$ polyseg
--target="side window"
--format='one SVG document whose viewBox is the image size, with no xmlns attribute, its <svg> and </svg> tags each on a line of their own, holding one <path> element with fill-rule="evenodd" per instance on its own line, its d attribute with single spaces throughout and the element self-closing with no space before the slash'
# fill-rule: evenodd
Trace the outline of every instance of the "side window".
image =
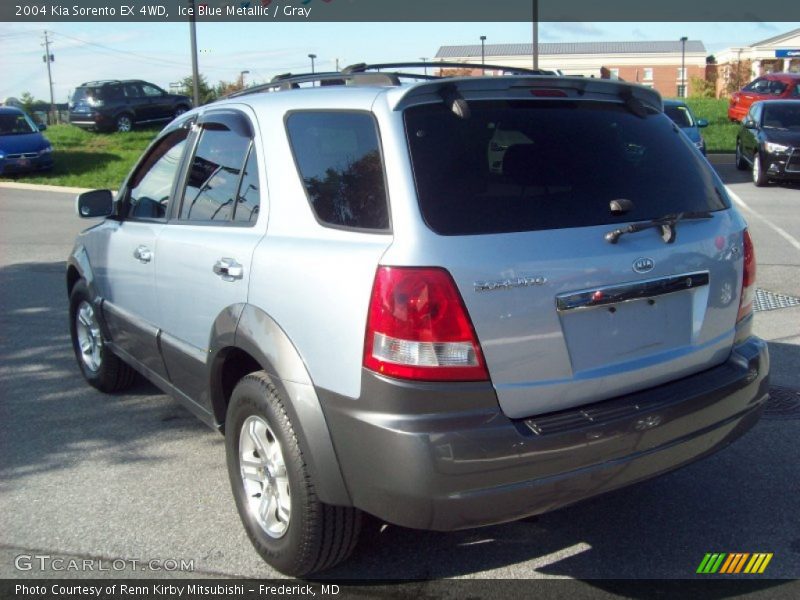
<svg viewBox="0 0 800 600">
<path fill-rule="evenodd" d="M 179 219 L 192 221 L 219 222 L 227 221 L 232 218 L 239 188 L 240 179 L 250 145 L 250 138 L 233 131 L 223 124 L 210 122 L 204 125 L 190 168 Z"/>
<path fill-rule="evenodd" d="M 126 216 L 133 218 L 163 218 L 166 214 L 166 210 L 173 183 L 185 148 L 188 129 L 182 128 L 170 132 L 157 143 L 138 167 L 130 181 Z"/>
<path fill-rule="evenodd" d="M 110 85 L 102 88 L 103 99 L 109 101 L 119 101 L 124 99 L 124 95 L 122 87 L 119 85 Z"/>
<path fill-rule="evenodd" d="M 756 79 L 742 88 L 742 91 L 756 91 L 756 87 L 764 80 L 761 79 Z"/>
<path fill-rule="evenodd" d="M 129 83 L 124 85 L 124 94 L 126 98 L 134 98 L 141 97 L 142 95 L 138 84 L 133 84 Z"/>
<path fill-rule="evenodd" d="M 373 117 L 366 113 L 332 112 L 304 112 L 292 113 L 287 120 L 287 130 L 298 169 L 316 218 L 324 225 L 338 227 L 385 231 L 389 229 L 389 219 L 383 167 L 376 124 Z"/>
<path fill-rule="evenodd" d="M 776 95 L 780 95 L 787 89 L 787 84 L 780 81 L 775 80 L 770 82 L 769 93 Z"/>
<path fill-rule="evenodd" d="M 251 146 L 248 158 L 240 184 L 237 199 L 234 216 L 234 221 L 242 223 L 255 223 L 257 219 L 260 209 L 260 197 L 258 171 L 258 167 L 255 149 Z"/>
<path fill-rule="evenodd" d="M 141 87 L 143 91 L 145 96 L 150 97 L 159 97 L 162 95 L 162 91 L 156 87 L 152 85 L 146 84 L 142 84 Z"/>
</svg>

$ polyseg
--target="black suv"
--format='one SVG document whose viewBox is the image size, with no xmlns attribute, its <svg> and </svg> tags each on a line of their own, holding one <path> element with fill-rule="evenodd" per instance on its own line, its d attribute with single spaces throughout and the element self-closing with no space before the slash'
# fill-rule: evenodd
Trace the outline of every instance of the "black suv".
<svg viewBox="0 0 800 600">
<path fill-rule="evenodd" d="M 75 89 L 70 102 L 69 120 L 71 124 L 88 129 L 126 132 L 132 130 L 133 125 L 168 121 L 190 109 L 192 105 L 190 98 L 183 95 L 169 94 L 154 84 L 138 80 L 85 82 Z"/>
</svg>

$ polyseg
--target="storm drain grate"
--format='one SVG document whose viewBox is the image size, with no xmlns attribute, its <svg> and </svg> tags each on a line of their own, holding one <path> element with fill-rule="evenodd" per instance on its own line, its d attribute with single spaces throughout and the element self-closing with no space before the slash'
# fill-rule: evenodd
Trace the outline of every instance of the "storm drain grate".
<svg viewBox="0 0 800 600">
<path fill-rule="evenodd" d="M 771 292 L 757 287 L 754 305 L 754 311 L 768 311 L 796 306 L 800 306 L 800 298 Z"/>
<path fill-rule="evenodd" d="M 764 409 L 763 418 L 771 420 L 787 420 L 800 419 L 800 390 L 793 389 L 774 386 L 770 388 L 770 397 Z"/>
</svg>

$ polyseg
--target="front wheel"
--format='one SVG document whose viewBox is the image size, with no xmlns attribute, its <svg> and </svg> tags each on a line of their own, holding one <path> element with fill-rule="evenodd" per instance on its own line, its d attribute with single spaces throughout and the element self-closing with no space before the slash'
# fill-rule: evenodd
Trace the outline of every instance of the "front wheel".
<svg viewBox="0 0 800 600">
<path fill-rule="evenodd" d="M 81 280 L 74 286 L 70 295 L 70 330 L 73 348 L 78 364 L 86 381 L 99 390 L 108 393 L 120 391 L 130 386 L 135 378 L 135 371 L 128 365 L 109 350 L 105 343 L 95 308 L 85 282 Z"/>
<path fill-rule="evenodd" d="M 237 509 L 251 543 L 266 562 L 287 575 L 302 576 L 325 570 L 346 559 L 352 552 L 358 540 L 361 527 L 362 513 L 355 508 L 331 506 L 319 501 L 306 462 L 305 453 L 281 398 L 264 372 L 260 371 L 246 376 L 237 384 L 232 394 L 225 422 L 227 467 Z"/>
<path fill-rule="evenodd" d="M 767 185 L 768 179 L 765 171 L 764 171 L 759 152 L 757 150 L 754 156 L 753 160 L 752 173 L 753 181 L 756 186 L 761 187 Z"/>
</svg>

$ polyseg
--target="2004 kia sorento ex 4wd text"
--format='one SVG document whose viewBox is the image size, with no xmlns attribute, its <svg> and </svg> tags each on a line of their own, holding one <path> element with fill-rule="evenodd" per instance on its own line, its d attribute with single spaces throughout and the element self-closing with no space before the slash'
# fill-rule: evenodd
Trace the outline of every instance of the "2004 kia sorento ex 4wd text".
<svg viewBox="0 0 800 600">
<path fill-rule="evenodd" d="M 88 382 L 106 393 L 124 388 L 137 370 L 225 435 L 228 469 L 236 506 L 253 545 L 268 563 L 298 576 L 326 569 L 350 555 L 366 515 L 411 528 L 450 530 L 499 523 L 546 511 L 674 469 L 724 447 L 756 423 L 768 395 L 768 355 L 765 343 L 751 335 L 755 259 L 749 234 L 718 176 L 664 112 L 658 93 L 632 84 L 526 73 L 507 76 L 406 81 L 405 76 L 360 66 L 338 73 L 313 76 L 328 85 L 304 88 L 311 76 L 289 78 L 189 112 L 168 126 L 145 153 L 117 194 L 98 190 L 77 197 L 79 215 L 108 217 L 79 236 L 67 265 L 71 332 L 78 363 Z"/>
</svg>

